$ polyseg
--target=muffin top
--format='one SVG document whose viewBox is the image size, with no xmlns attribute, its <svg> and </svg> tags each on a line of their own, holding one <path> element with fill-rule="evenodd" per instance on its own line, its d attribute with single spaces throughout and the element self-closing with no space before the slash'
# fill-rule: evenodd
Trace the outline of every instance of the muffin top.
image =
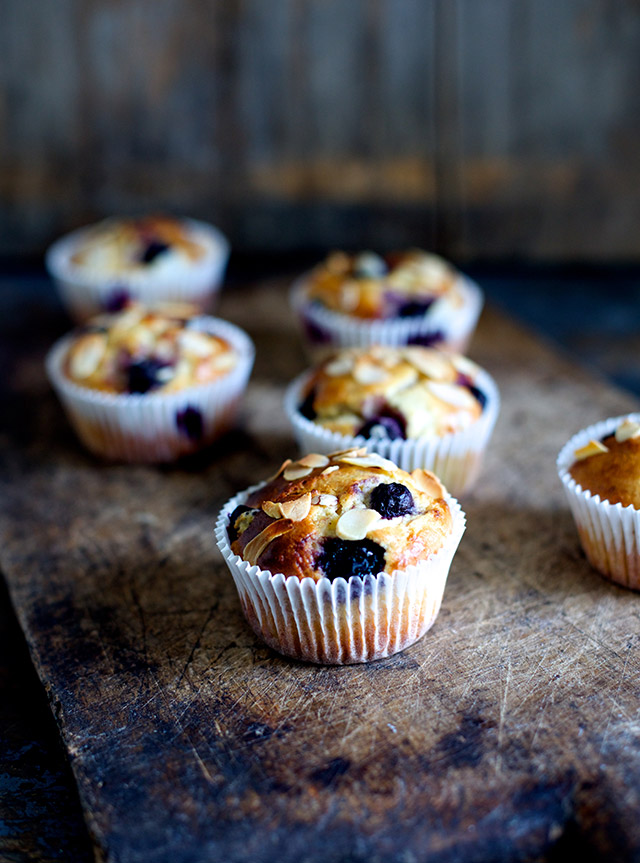
<svg viewBox="0 0 640 863">
<path fill-rule="evenodd" d="M 169 393 L 187 387 L 212 381 L 228 373 L 237 363 L 237 353 L 227 341 L 205 331 L 206 319 L 190 306 L 179 304 L 162 304 L 152 309 L 130 301 L 122 311 L 99 315 L 71 334 L 71 343 L 63 361 L 63 372 L 70 380 L 79 385 L 107 393 L 143 393 L 152 392 Z"/>
<path fill-rule="evenodd" d="M 287 460 L 274 477 L 249 496 L 245 503 L 231 513 L 227 530 L 232 551 L 252 565 L 287 576 L 335 579 L 341 577 L 375 575 L 414 565 L 440 549 L 452 531 L 452 517 L 442 484 L 432 473 L 418 469 L 409 474 L 390 461 L 360 448 L 326 455 L 310 454 L 294 462 Z"/>
<path fill-rule="evenodd" d="M 569 469 L 569 473 L 578 485 L 612 504 L 618 503 L 640 509 L 640 424 L 630 420 L 623 420 L 614 433 L 605 437 L 600 441 L 592 440 L 574 453 L 576 459 Z"/>
<path fill-rule="evenodd" d="M 393 347 L 375 346 L 370 348 L 347 348 L 334 353 L 314 371 L 305 386 L 299 408 L 302 415 L 330 431 L 348 435 L 360 435 L 369 439 L 409 439 L 424 436 L 439 436 L 465 429 L 479 418 L 486 402 L 486 395 L 475 385 L 480 368 L 465 357 L 419 346 Z"/>
<path fill-rule="evenodd" d="M 382 256 L 369 251 L 356 254 L 348 254 L 340 251 L 334 252 L 310 272 L 306 287 L 307 299 L 319 302 L 329 309 L 363 319 L 383 319 L 423 315 L 437 299 L 446 295 L 454 301 L 462 301 L 456 290 L 458 274 L 454 268 L 440 257 L 420 250 L 409 250 Z"/>
<path fill-rule="evenodd" d="M 206 252 L 203 238 L 195 235 L 186 222 L 166 216 L 148 216 L 136 219 L 113 218 L 107 219 L 86 230 L 74 253 L 71 257 L 71 262 L 78 267 L 99 271 L 107 277 L 147 271 L 154 272 L 170 267 L 190 265 L 203 257 Z"/>
</svg>

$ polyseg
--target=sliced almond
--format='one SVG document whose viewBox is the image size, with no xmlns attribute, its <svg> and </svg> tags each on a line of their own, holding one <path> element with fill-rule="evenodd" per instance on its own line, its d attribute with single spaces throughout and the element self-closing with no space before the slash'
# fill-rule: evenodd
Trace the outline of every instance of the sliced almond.
<svg viewBox="0 0 640 863">
<path fill-rule="evenodd" d="M 325 455 L 314 453 L 310 453 L 297 461 L 297 464 L 312 468 L 326 467 L 329 463 L 329 458 Z"/>
<path fill-rule="evenodd" d="M 366 447 L 354 448 L 356 447 L 348 449 L 334 452 L 329 454 L 329 458 L 337 460 L 338 459 L 347 456 L 352 456 L 356 457 L 361 456 L 367 453 Z"/>
<path fill-rule="evenodd" d="M 309 492 L 296 498 L 281 503 L 280 507 L 283 517 L 295 522 L 304 520 L 308 516 L 311 506 L 311 493 Z"/>
<path fill-rule="evenodd" d="M 354 508 L 344 513 L 339 519 L 336 525 L 336 533 L 339 538 L 350 540 L 360 540 L 365 538 L 367 534 L 381 518 L 380 512 L 370 509 L 356 509 Z"/>
<path fill-rule="evenodd" d="M 100 333 L 93 333 L 83 337 L 72 354 L 70 359 L 69 368 L 72 376 L 78 379 L 85 379 L 94 373 L 103 358 L 105 354 L 107 342 L 104 334 Z"/>
<path fill-rule="evenodd" d="M 312 505 L 318 505 L 330 508 L 337 508 L 338 504 L 338 499 L 336 495 L 325 493 L 315 494 L 312 499 Z"/>
<path fill-rule="evenodd" d="M 397 471 L 397 465 L 393 462 L 375 453 L 367 453 L 366 455 L 353 457 L 348 456 L 339 458 L 340 463 L 350 464 L 355 466 L 379 468 L 388 471 Z"/>
<path fill-rule="evenodd" d="M 621 443 L 629 439 L 640 436 L 640 424 L 627 418 L 617 427 L 615 434 L 615 438 L 617 442 Z"/>
<path fill-rule="evenodd" d="M 327 375 L 336 377 L 349 374 L 352 371 L 354 363 L 354 357 L 347 355 L 338 355 L 325 366 L 324 370 Z"/>
<path fill-rule="evenodd" d="M 331 465 L 324 469 L 321 473 L 322 476 L 328 475 L 339 469 L 339 465 Z"/>
<path fill-rule="evenodd" d="M 467 408 L 475 406 L 475 399 L 467 388 L 455 384 L 436 381 L 427 381 L 426 385 L 432 394 L 442 401 L 453 406 L 463 408 Z"/>
<path fill-rule="evenodd" d="M 200 358 L 209 357 L 216 353 L 217 347 L 215 342 L 206 334 L 194 330 L 184 329 L 179 336 L 179 341 L 180 345 L 183 350 Z"/>
<path fill-rule="evenodd" d="M 413 470 L 411 473 L 413 484 L 417 489 L 426 493 L 435 498 L 440 498 L 444 496 L 445 491 L 444 487 L 440 481 L 432 472 L 418 468 Z"/>
<path fill-rule="evenodd" d="M 377 366 L 367 362 L 359 362 L 354 369 L 353 376 L 356 381 L 361 385 L 366 386 L 379 383 L 387 377 L 386 371 Z"/>
<path fill-rule="evenodd" d="M 266 501 L 262 505 L 262 510 L 271 518 L 280 519 L 283 515 L 280 502 Z"/>
<path fill-rule="evenodd" d="M 407 348 L 404 353 L 406 360 L 418 371 L 427 377 L 435 381 L 441 381 L 451 374 L 451 365 L 449 359 L 443 356 L 434 350 L 426 348 L 413 347 L 415 348 Z"/>
<path fill-rule="evenodd" d="M 313 468 L 309 466 L 302 465 L 297 462 L 293 462 L 284 469 L 283 475 L 285 480 L 290 481 L 296 480 L 304 477 L 308 475 L 312 472 Z"/>
<path fill-rule="evenodd" d="M 583 460 L 592 456 L 608 452 L 609 451 L 607 447 L 599 441 L 591 440 L 587 444 L 575 451 L 574 456 L 577 461 Z"/>
<path fill-rule="evenodd" d="M 258 559 L 270 543 L 279 536 L 289 531 L 293 525 L 291 521 L 282 519 L 280 521 L 272 522 L 246 545 L 242 554 L 243 559 L 252 565 L 255 565 Z"/>
<path fill-rule="evenodd" d="M 267 483 L 274 480 L 292 463 L 291 459 L 286 459 L 281 465 L 277 472 L 266 480 Z"/>
</svg>

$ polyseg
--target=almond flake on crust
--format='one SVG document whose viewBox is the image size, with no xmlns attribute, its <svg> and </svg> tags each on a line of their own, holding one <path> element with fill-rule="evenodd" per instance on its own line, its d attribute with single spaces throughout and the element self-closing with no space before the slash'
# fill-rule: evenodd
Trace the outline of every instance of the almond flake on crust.
<svg viewBox="0 0 640 863">
<path fill-rule="evenodd" d="M 353 372 L 353 377 L 358 383 L 364 386 L 380 383 L 388 376 L 384 370 L 373 364 L 361 361 L 357 363 Z"/>
<path fill-rule="evenodd" d="M 438 478 L 432 472 L 418 468 L 416 468 L 411 473 L 412 480 L 415 487 L 435 498 L 440 498 L 444 497 L 445 491 L 444 487 Z"/>
<path fill-rule="evenodd" d="M 325 468 L 329 463 L 329 458 L 325 455 L 314 453 L 310 453 L 297 461 L 297 464 L 313 468 Z"/>
<path fill-rule="evenodd" d="M 338 499 L 336 495 L 326 493 L 314 494 L 312 498 L 312 505 L 318 505 L 330 508 L 337 508 L 338 504 Z"/>
<path fill-rule="evenodd" d="M 629 419 L 625 419 L 618 427 L 615 432 L 615 438 L 618 443 L 621 443 L 629 439 L 640 436 L 640 424 Z"/>
<path fill-rule="evenodd" d="M 287 458 L 281 465 L 277 472 L 268 478 L 265 482 L 267 483 L 271 482 L 279 477 L 282 472 L 292 463 L 291 459 Z"/>
<path fill-rule="evenodd" d="M 453 406 L 463 408 L 468 408 L 474 404 L 475 400 L 473 396 L 467 389 L 456 384 L 433 381 L 428 381 L 426 384 L 432 394 L 442 401 Z"/>
<path fill-rule="evenodd" d="M 296 522 L 304 520 L 308 516 L 311 506 L 311 493 L 307 492 L 299 497 L 280 503 L 280 508 L 284 518 Z"/>
<path fill-rule="evenodd" d="M 339 470 L 339 465 L 330 465 L 322 471 L 320 475 L 325 476 L 330 474 L 337 470 Z"/>
<path fill-rule="evenodd" d="M 605 445 L 598 441 L 592 439 L 585 445 L 581 447 L 574 452 L 575 459 L 578 461 L 583 460 L 592 456 L 608 452 L 610 450 Z"/>
<path fill-rule="evenodd" d="M 352 371 L 354 363 L 353 357 L 349 356 L 339 356 L 327 364 L 324 369 L 326 374 L 332 377 L 336 377 L 348 374 Z"/>
<path fill-rule="evenodd" d="M 336 533 L 339 538 L 350 540 L 360 540 L 365 538 L 367 534 L 381 518 L 380 512 L 370 509 L 358 509 L 354 508 L 347 511 L 340 517 L 336 525 Z"/>
<path fill-rule="evenodd" d="M 435 381 L 439 381 L 444 379 L 450 371 L 450 360 L 429 349 L 423 349 L 417 348 L 411 349 L 407 348 L 404 353 L 405 360 L 422 374 Z"/>
<path fill-rule="evenodd" d="M 339 462 L 361 467 L 369 467 L 378 468 L 392 472 L 397 471 L 397 465 L 393 462 L 381 456 L 374 452 L 361 456 L 346 456 L 340 457 Z"/>
<path fill-rule="evenodd" d="M 284 470 L 283 476 L 286 481 L 293 481 L 307 476 L 312 472 L 313 468 L 309 466 L 303 465 L 297 462 L 291 462 Z"/>
<path fill-rule="evenodd" d="M 278 519 L 284 516 L 281 509 L 281 505 L 279 502 L 269 501 L 265 501 L 262 505 L 262 511 L 271 518 Z"/>
<path fill-rule="evenodd" d="M 279 521 L 270 523 L 255 537 L 247 544 L 243 551 L 242 555 L 243 559 L 252 565 L 255 565 L 259 557 L 271 542 L 279 536 L 289 531 L 293 526 L 291 521 L 282 519 Z"/>
<path fill-rule="evenodd" d="M 100 333 L 88 334 L 83 338 L 78 347 L 71 355 L 69 367 L 72 376 L 79 379 L 87 378 L 95 372 L 105 354 L 107 343 L 105 336 Z"/>
<path fill-rule="evenodd" d="M 357 457 L 364 455 L 368 452 L 366 447 L 362 447 L 356 448 L 355 447 L 348 449 L 334 452 L 329 455 L 330 458 L 335 460 L 340 459 L 346 456 L 350 456 Z"/>
</svg>

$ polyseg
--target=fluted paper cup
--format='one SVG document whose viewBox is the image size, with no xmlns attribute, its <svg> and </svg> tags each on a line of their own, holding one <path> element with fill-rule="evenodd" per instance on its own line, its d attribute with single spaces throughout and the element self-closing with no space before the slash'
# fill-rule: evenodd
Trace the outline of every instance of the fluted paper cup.
<svg viewBox="0 0 640 863">
<path fill-rule="evenodd" d="M 486 395 L 487 401 L 479 418 L 468 428 L 441 436 L 423 437 L 406 440 L 389 440 L 347 435 L 331 431 L 298 412 L 305 386 L 311 375 L 309 371 L 296 378 L 288 387 L 285 394 L 285 411 L 290 422 L 298 445 L 302 452 L 316 452 L 326 454 L 355 447 L 363 446 L 394 462 L 402 469 L 409 472 L 417 468 L 430 470 L 437 475 L 451 494 L 459 497 L 470 491 L 477 479 L 481 469 L 483 458 L 500 410 L 500 397 L 498 388 L 493 378 L 483 370 L 479 371 L 473 383 Z"/>
<path fill-rule="evenodd" d="M 221 378 L 170 393 L 122 394 L 103 393 L 74 383 L 63 372 L 63 362 L 73 339 L 73 334 L 63 337 L 51 349 L 46 359 L 48 377 L 62 403 L 72 426 L 83 444 L 93 453 L 109 460 L 142 463 L 166 462 L 194 452 L 206 446 L 233 426 L 253 366 L 254 354 L 253 343 L 242 329 L 222 320 L 202 315 L 197 321 L 198 328 L 224 339 L 232 346 L 238 357 L 236 365 Z"/>
<path fill-rule="evenodd" d="M 477 283 L 462 274 L 458 275 L 456 283 L 457 294 L 463 298 L 461 304 L 457 303 L 454 296 L 446 295 L 436 300 L 423 315 L 401 318 L 390 318 L 382 320 L 367 320 L 336 312 L 308 299 L 308 275 L 305 274 L 293 283 L 290 296 L 292 307 L 297 314 L 306 337 L 305 343 L 312 360 L 317 361 L 336 348 L 345 347 L 369 347 L 375 345 L 401 346 L 412 344 L 437 347 L 464 354 L 476 326 L 484 301 L 483 292 Z"/>
<path fill-rule="evenodd" d="M 406 648 L 421 638 L 433 624 L 439 612 L 450 565 L 465 529 L 465 516 L 457 501 L 449 495 L 445 496 L 453 516 L 452 533 L 439 551 L 417 565 L 387 573 L 330 580 L 324 577 L 316 582 L 312 577 L 300 578 L 271 572 L 250 564 L 232 552 L 227 535 L 228 516 L 257 488 L 258 484 L 235 496 L 223 508 L 216 523 L 216 540 L 236 585 L 245 617 L 254 631 L 265 643 L 282 654 L 301 660 L 334 665 L 368 662 L 389 656 Z"/>
<path fill-rule="evenodd" d="M 202 246 L 204 253 L 200 259 L 163 274 L 156 271 L 139 271 L 107 276 L 97 268 L 93 269 L 73 264 L 72 257 L 96 226 L 91 226 L 74 231 L 53 243 L 46 253 L 45 261 L 48 272 L 53 278 L 65 308 L 73 319 L 81 323 L 95 315 L 110 309 L 127 298 L 149 305 L 167 302 L 188 303 L 203 311 L 210 311 L 220 286 L 229 256 L 230 248 L 227 238 L 214 226 L 193 219 L 183 219 L 190 237 Z"/>
<path fill-rule="evenodd" d="M 635 590 L 640 590 L 640 511 L 631 505 L 614 504 L 581 487 L 569 474 L 569 469 L 575 461 L 575 451 L 586 444 L 592 439 L 599 440 L 613 433 L 626 418 L 640 423 L 640 413 L 633 413 L 599 422 L 579 432 L 570 439 L 561 450 L 557 460 L 558 471 L 578 532 L 582 546 L 591 565 L 608 579 L 622 586 Z"/>
</svg>

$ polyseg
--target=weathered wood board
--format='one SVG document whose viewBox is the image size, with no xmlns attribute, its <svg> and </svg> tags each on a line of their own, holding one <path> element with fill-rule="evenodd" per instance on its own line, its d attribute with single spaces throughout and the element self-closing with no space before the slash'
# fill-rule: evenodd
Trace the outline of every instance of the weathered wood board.
<svg viewBox="0 0 640 863">
<path fill-rule="evenodd" d="M 234 587 L 215 548 L 212 526 L 218 509 L 231 493 L 266 475 L 294 446 L 279 405 L 284 384 L 304 363 L 280 283 L 225 296 L 219 311 L 252 332 L 259 356 L 246 405 L 245 430 L 230 436 L 208 454 L 181 466 L 154 468 L 101 465 L 78 447 L 46 383 L 40 357 L 29 353 L 15 359 L 2 444 L 2 494 L 0 562 L 40 677 L 46 686 L 69 753 L 98 859 L 120 863 L 208 861 L 289 863 L 560 860 L 577 851 L 586 859 L 640 860 L 640 683 L 640 597 L 608 584 L 592 571 L 582 555 L 555 471 L 555 456 L 570 433 L 593 421 L 637 406 L 629 397 L 584 373 L 496 312 L 486 311 L 470 353 L 496 376 L 504 404 L 479 488 L 464 501 L 469 526 L 453 565 L 439 618 L 424 639 L 405 653 L 367 666 L 319 667 L 284 660 L 258 642 L 243 620 Z"/>
</svg>

